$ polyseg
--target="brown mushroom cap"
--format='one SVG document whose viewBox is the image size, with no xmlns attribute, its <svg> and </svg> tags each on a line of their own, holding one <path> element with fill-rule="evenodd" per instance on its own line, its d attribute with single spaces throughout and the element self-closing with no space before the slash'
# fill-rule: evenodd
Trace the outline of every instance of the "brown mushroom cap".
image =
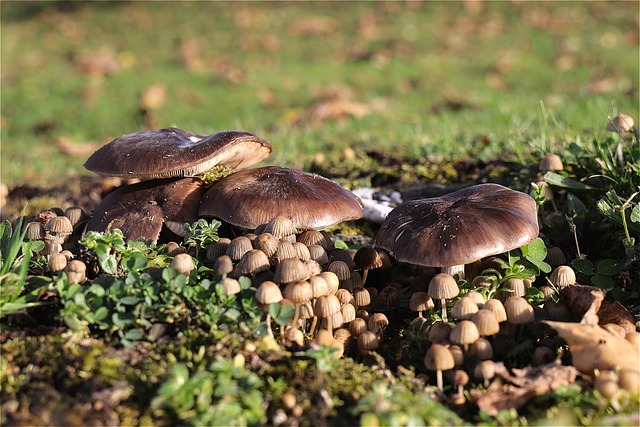
<svg viewBox="0 0 640 427">
<path fill-rule="evenodd" d="M 443 267 L 470 263 L 484 257 L 505 252 L 526 245 L 538 236 L 538 224 L 536 203 L 529 195 L 495 184 L 479 184 L 439 197 L 404 202 L 391 211 L 382 225 L 376 239 L 376 245 L 393 253 L 399 261 L 431 267 Z"/>
<path fill-rule="evenodd" d="M 167 128 L 159 130 L 148 130 L 125 135 L 114 140 L 97 150 L 84 164 L 85 168 L 100 175 L 133 178 L 138 178 L 142 180 L 173 177 L 189 177 L 198 175 L 218 165 L 234 168 L 248 167 L 261 161 L 271 153 L 272 148 L 269 142 L 250 133 L 238 131 L 225 131 L 209 135 L 202 135 L 174 128 Z"/>
<path fill-rule="evenodd" d="M 209 189 L 202 199 L 200 215 L 204 217 L 216 217 L 239 228 L 253 229 L 277 216 L 283 216 L 291 218 L 296 228 L 303 230 L 323 230 L 344 221 L 362 218 L 362 203 L 356 196 L 336 183 L 318 175 L 283 167 L 271 166 L 236 172 L 222 179 Z"/>
<path fill-rule="evenodd" d="M 171 179 L 147 181 L 119 188 L 103 199 L 94 210 L 92 218 L 88 222 L 86 230 L 102 232 L 118 228 L 122 231 L 127 240 L 135 240 L 139 238 L 149 239 L 156 243 L 158 239 L 163 223 L 167 222 L 184 223 L 192 223 L 198 220 L 197 213 L 200 199 L 205 190 L 201 180 L 193 178 L 188 178 L 179 180 Z"/>
</svg>

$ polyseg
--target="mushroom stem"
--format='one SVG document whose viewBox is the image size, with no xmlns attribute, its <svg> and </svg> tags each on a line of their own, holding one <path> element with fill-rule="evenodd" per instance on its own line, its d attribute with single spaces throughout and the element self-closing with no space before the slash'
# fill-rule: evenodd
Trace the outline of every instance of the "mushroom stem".
<svg viewBox="0 0 640 427">
<path fill-rule="evenodd" d="M 295 309 L 294 316 L 291 322 L 291 326 L 297 329 L 299 328 L 298 322 L 300 315 L 300 304 L 295 304 Z"/>
<path fill-rule="evenodd" d="M 363 270 L 362 279 L 362 288 L 365 285 L 368 274 L 369 269 L 368 268 L 364 268 Z"/>
<path fill-rule="evenodd" d="M 465 279 L 465 273 L 464 264 L 460 264 L 462 265 L 457 265 L 442 267 L 441 269 L 441 273 L 445 273 L 450 275 L 453 276 L 458 275 L 459 279 Z"/>
<path fill-rule="evenodd" d="M 267 312 L 266 320 L 267 328 L 268 328 L 267 331 L 269 335 L 269 336 L 273 337 L 274 335 L 271 326 L 271 316 L 269 312 Z"/>
<path fill-rule="evenodd" d="M 457 389 L 457 393 L 460 398 L 464 397 L 464 385 L 460 384 L 459 384 Z"/>
<path fill-rule="evenodd" d="M 436 373 L 436 377 L 437 385 L 438 389 L 442 391 L 443 389 L 443 375 L 442 370 L 437 370 Z"/>
<path fill-rule="evenodd" d="M 443 322 L 448 323 L 447 311 L 446 304 L 446 300 L 447 299 L 443 298 L 441 300 L 440 298 L 442 311 L 442 316 Z"/>
<path fill-rule="evenodd" d="M 333 334 L 333 316 L 328 316 L 327 319 L 327 329 L 332 336 Z"/>
<path fill-rule="evenodd" d="M 319 323 L 319 319 L 318 318 L 316 315 L 314 315 L 312 321 L 309 331 L 309 333 L 313 338 L 316 334 L 316 330 Z"/>
</svg>

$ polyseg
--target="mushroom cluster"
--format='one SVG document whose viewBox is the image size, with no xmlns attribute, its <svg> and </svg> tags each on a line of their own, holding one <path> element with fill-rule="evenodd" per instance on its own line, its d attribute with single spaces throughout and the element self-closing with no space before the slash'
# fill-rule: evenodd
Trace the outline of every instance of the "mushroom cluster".
<svg viewBox="0 0 640 427">
<path fill-rule="evenodd" d="M 325 178 L 293 169 L 275 166 L 253 169 L 232 173 L 207 190 L 200 176 L 215 166 L 233 170 L 250 167 L 266 158 L 273 151 L 270 142 L 248 132 L 224 131 L 209 135 L 198 134 L 174 128 L 142 131 L 117 138 L 96 151 L 84 164 L 88 170 L 106 176 L 133 178 L 141 181 L 118 189 L 109 194 L 96 208 L 86 227 L 87 231 L 103 231 L 119 227 L 128 241 L 142 238 L 157 242 L 163 226 L 178 236 L 184 236 L 184 224 L 194 222 L 200 217 L 215 217 L 242 229 L 253 229 L 277 215 L 292 218 L 296 227 L 302 230 L 321 230 L 341 222 L 362 217 L 362 205 L 358 198 L 337 184 Z"/>
</svg>

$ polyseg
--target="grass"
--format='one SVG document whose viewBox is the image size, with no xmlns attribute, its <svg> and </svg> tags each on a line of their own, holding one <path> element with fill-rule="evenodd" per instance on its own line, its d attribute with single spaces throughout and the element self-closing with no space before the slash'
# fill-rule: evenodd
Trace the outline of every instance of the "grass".
<svg viewBox="0 0 640 427">
<path fill-rule="evenodd" d="M 472 139 L 482 134 L 491 137 L 480 154 L 483 158 L 510 157 L 528 161 L 533 150 L 560 150 L 578 135 L 601 135 L 608 116 L 621 111 L 638 117 L 637 5 L 627 2 L 593 3 L 487 3 L 478 10 L 462 3 L 332 3 L 328 4 L 226 3 L 35 3 L 2 2 L 2 183 L 48 185 L 63 182 L 67 177 L 86 174 L 81 165 L 89 152 L 115 137 L 147 127 L 139 112 L 140 94 L 152 84 L 160 83 L 167 89 L 164 101 L 152 114 L 157 127 L 175 126 L 202 133 L 240 127 L 271 140 L 275 150 L 268 163 L 307 168 L 316 152 L 332 153 L 346 145 L 436 159 L 469 156 Z M 330 89 L 351 93 L 352 101 L 368 105 L 369 115 L 297 124 L 296 120 Z M 539 106 L 541 101 L 556 120 L 544 128 Z M 59 149 L 58 139 L 65 138 L 82 153 Z"/>
</svg>

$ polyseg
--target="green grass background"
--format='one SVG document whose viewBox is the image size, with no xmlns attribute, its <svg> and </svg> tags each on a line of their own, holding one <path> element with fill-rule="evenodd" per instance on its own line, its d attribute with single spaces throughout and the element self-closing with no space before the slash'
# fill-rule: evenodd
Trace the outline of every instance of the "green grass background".
<svg viewBox="0 0 640 427">
<path fill-rule="evenodd" d="M 1 2 L 1 180 L 9 185 L 26 184 L 49 186 L 86 172 L 82 166 L 88 153 L 120 135 L 145 129 L 145 122 L 139 112 L 140 96 L 150 85 L 161 84 L 167 89 L 164 103 L 152 114 L 159 127 L 174 126 L 195 132 L 210 133 L 226 129 L 243 129 L 258 134 L 272 142 L 275 150 L 266 163 L 308 168 L 315 152 L 337 157 L 345 146 L 437 161 L 470 156 L 519 159 L 525 163 L 546 150 L 561 152 L 565 143 L 577 140 L 585 142 L 604 133 L 607 117 L 622 111 L 638 119 L 639 34 L 639 2 L 302 2 Z M 369 114 L 312 122 L 303 120 L 306 112 L 331 91 L 351 94 L 348 102 L 364 104 Z M 103 57 L 112 69 L 88 72 Z M 61 139 L 79 151 L 59 149 Z"/>
</svg>

